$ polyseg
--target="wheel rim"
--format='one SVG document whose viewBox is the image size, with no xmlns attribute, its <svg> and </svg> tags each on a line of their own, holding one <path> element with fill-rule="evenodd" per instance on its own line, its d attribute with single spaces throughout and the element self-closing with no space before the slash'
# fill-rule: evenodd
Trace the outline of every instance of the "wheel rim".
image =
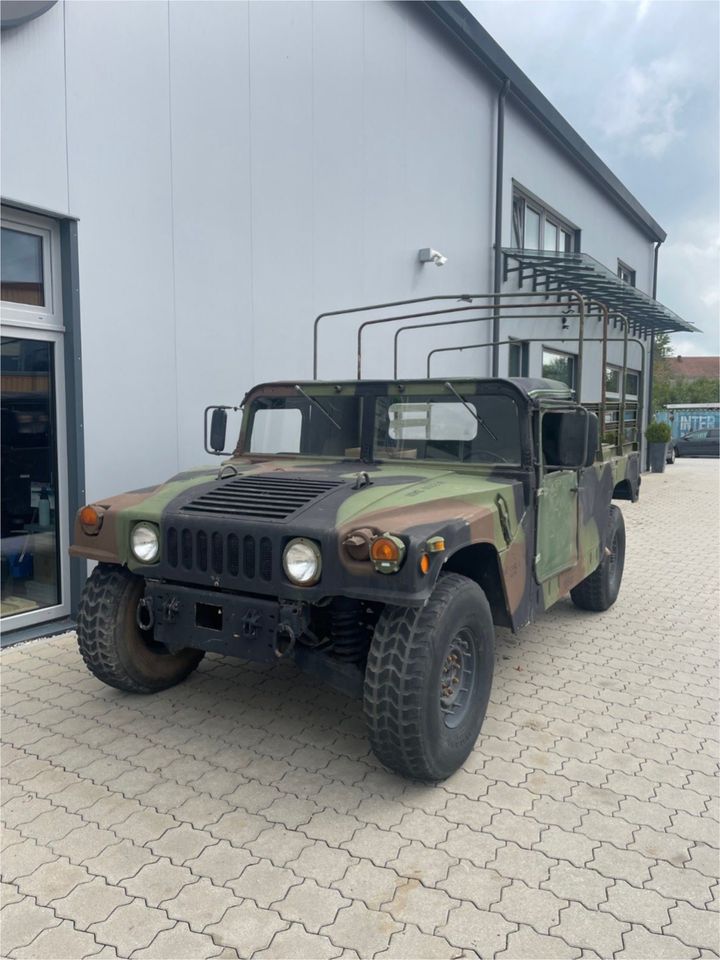
<svg viewBox="0 0 720 960">
<path fill-rule="evenodd" d="M 440 707 L 444 724 L 451 729 L 457 727 L 463 720 L 469 711 L 477 669 L 477 661 L 473 651 L 473 638 L 469 628 L 463 628 L 448 644 L 445 657 L 441 667 L 439 687 Z"/>
<path fill-rule="evenodd" d="M 610 554 L 607 558 L 609 584 L 613 590 L 616 586 L 620 575 L 623 558 L 620 553 L 621 545 L 617 531 L 613 536 L 609 548 Z"/>
</svg>

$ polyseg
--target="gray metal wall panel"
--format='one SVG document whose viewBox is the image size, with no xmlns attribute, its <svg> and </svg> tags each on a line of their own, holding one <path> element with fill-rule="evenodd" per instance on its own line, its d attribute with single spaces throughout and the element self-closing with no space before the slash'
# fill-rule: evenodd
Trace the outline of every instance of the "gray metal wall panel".
<svg viewBox="0 0 720 960">
<path fill-rule="evenodd" d="M 0 56 L 2 131 L 0 146 L 3 196 L 9 199 L 31 203 L 40 208 L 61 212 L 68 211 L 65 123 L 65 65 L 63 31 L 64 4 L 58 4 L 40 17 L 26 24 L 3 31 Z"/>
<path fill-rule="evenodd" d="M 233 402 L 257 379 L 310 376 L 312 319 L 317 312 L 364 302 L 458 291 L 490 290 L 492 279 L 496 86 L 436 24 L 412 4 L 391 2 L 165 3 L 67 3 L 66 32 L 70 211 L 79 217 L 88 496 L 147 484 L 206 459 L 201 442 L 201 410 L 208 402 Z M 513 176 L 583 228 L 583 248 L 613 269 L 618 256 L 637 269 L 640 286 L 650 288 L 652 248 L 552 143 L 509 107 L 506 139 L 504 235 L 509 244 Z M 69 202 L 61 187 L 65 149 L 61 130 L 52 134 L 52 163 L 32 167 L 44 146 L 42 124 L 20 123 L 19 98 L 28 117 L 44 117 L 48 91 L 24 80 L 53 69 L 54 99 L 63 88 L 57 51 L 62 51 L 62 22 L 53 11 L 25 29 L 27 42 L 3 38 L 5 87 L 12 95 L 10 130 L 4 137 L 5 189 L 18 201 L 65 210 Z M 415 334 L 403 342 L 401 374 L 422 376 L 431 346 L 489 339 L 489 321 Z M 355 368 L 355 322 L 343 320 L 324 328 L 320 376 L 352 376 Z M 366 375 L 391 375 L 391 331 L 366 337 Z M 486 373 L 490 355 L 467 351 L 437 366 L 438 373 Z M 417 250 L 430 244 L 449 256 L 445 268 L 417 264 Z M 536 326 L 544 335 L 558 328 L 557 321 Z M 53 117 L 65 113 L 62 97 L 52 108 Z"/>
<path fill-rule="evenodd" d="M 170 5 L 170 52 L 174 259 L 174 305 L 176 328 L 177 383 L 177 427 L 173 418 L 168 426 L 178 433 L 179 459 L 182 466 L 203 462 L 206 458 L 201 446 L 202 410 L 211 403 L 238 403 L 245 386 L 255 379 L 253 350 L 254 330 L 252 319 L 252 186 L 250 172 L 250 129 L 248 47 L 248 4 L 241 3 L 182 2 Z"/>
<path fill-rule="evenodd" d="M 168 6 L 158 3 L 68 3 L 66 14 L 67 69 L 71 207 L 80 220 L 78 232 L 82 321 L 87 493 L 90 499 L 155 482 L 177 469 L 175 331 L 172 313 L 172 249 L 168 91 Z"/>
</svg>

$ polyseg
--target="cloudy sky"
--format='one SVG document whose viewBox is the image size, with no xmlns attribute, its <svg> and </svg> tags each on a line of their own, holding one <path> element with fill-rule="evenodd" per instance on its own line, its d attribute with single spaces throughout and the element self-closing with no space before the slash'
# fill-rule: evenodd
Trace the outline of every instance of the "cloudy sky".
<svg viewBox="0 0 720 960">
<path fill-rule="evenodd" d="M 713 0 L 465 0 L 474 15 L 624 183 L 669 234 L 660 251 L 658 299 L 703 330 L 702 335 L 677 335 L 672 339 L 678 355 L 720 354 L 720 143 L 720 4 Z"/>
</svg>

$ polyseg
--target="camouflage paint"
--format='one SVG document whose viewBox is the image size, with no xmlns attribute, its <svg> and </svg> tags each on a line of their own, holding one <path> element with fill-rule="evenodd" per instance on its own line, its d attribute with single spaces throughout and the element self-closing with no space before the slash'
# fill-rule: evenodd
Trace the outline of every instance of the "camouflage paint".
<svg viewBox="0 0 720 960">
<path fill-rule="evenodd" d="M 400 603 L 423 603 L 446 562 L 451 564 L 464 548 L 487 545 L 498 557 L 502 592 L 514 630 L 532 620 L 537 610 L 549 607 L 596 568 L 602 555 L 605 520 L 614 490 L 626 480 L 635 492 L 639 481 L 638 455 L 632 453 L 579 471 L 577 513 L 566 514 L 576 553 L 554 557 L 552 545 L 545 547 L 548 564 L 539 583 L 534 560 L 537 553 L 535 519 L 535 473 L 528 465 L 522 470 L 501 464 L 483 465 L 416 460 L 390 460 L 374 463 L 318 457 L 241 455 L 247 424 L 246 412 L 238 451 L 218 469 L 232 468 L 233 476 L 287 473 L 339 478 L 348 481 L 324 501 L 323 518 L 314 517 L 313 505 L 282 531 L 285 536 L 314 535 L 323 540 L 325 565 L 339 587 L 337 595 Z M 141 520 L 161 525 L 195 494 L 222 483 L 216 467 L 184 472 L 157 487 L 96 502 L 104 512 L 103 527 L 95 538 L 84 534 L 77 521 L 71 555 L 124 565 L 152 580 L 162 568 L 162 555 L 157 564 L 143 565 L 134 560 L 129 548 L 131 527 Z M 429 575 L 411 580 L 408 568 L 390 576 L 377 573 L 369 561 L 352 559 L 343 543 L 349 532 L 362 528 L 377 534 L 389 532 L 402 537 L 408 547 L 404 568 L 416 564 L 430 536 L 445 537 L 446 552 L 433 555 Z M 352 392 L 368 395 L 448 395 L 443 382 L 423 380 L 404 384 L 384 383 L 302 384 L 318 398 Z M 323 597 L 322 587 L 298 588 L 286 583 L 271 582 L 265 593 L 312 602 Z M 255 388 L 245 401 L 259 395 L 286 396 L 295 393 L 292 384 L 273 384 Z M 501 382 L 516 389 L 519 412 L 533 412 L 541 401 L 520 390 L 510 380 Z M 465 380 L 452 383 L 458 393 L 473 393 L 481 382 L 486 387 L 493 382 Z M 367 472 L 373 484 L 355 490 L 353 482 L 360 471 Z M 262 521 L 252 520 L 252 531 L 262 530 Z M 249 525 L 238 519 L 239 533 Z M 553 392 L 549 384 L 543 394 Z"/>
</svg>

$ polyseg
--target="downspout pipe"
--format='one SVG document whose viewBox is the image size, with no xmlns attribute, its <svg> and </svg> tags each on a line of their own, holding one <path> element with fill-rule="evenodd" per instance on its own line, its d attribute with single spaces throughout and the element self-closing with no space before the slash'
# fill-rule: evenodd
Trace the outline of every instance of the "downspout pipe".
<svg viewBox="0 0 720 960">
<path fill-rule="evenodd" d="M 501 290 L 502 280 L 502 235 L 503 213 L 503 184 L 505 101 L 510 85 L 510 80 L 506 77 L 498 95 L 497 126 L 496 162 L 495 230 L 494 249 L 494 293 L 499 294 Z M 494 345 L 492 349 L 492 377 L 499 377 L 500 304 L 497 300 L 495 304 L 496 310 L 493 318 L 492 337 Z"/>
<path fill-rule="evenodd" d="M 644 429 L 649 421 L 654 412 L 652 401 L 654 382 L 655 338 L 654 329 L 652 329 L 650 340 L 650 352 L 648 368 L 648 400 L 646 408 L 646 423 L 641 425 L 642 431 L 641 437 L 644 437 Z M 658 239 L 655 243 L 653 265 L 652 296 L 655 301 L 657 298 L 657 286 L 659 251 L 662 241 Z M 646 443 L 645 457 L 646 455 L 646 469 L 650 469 L 649 458 L 649 448 Z"/>
</svg>

